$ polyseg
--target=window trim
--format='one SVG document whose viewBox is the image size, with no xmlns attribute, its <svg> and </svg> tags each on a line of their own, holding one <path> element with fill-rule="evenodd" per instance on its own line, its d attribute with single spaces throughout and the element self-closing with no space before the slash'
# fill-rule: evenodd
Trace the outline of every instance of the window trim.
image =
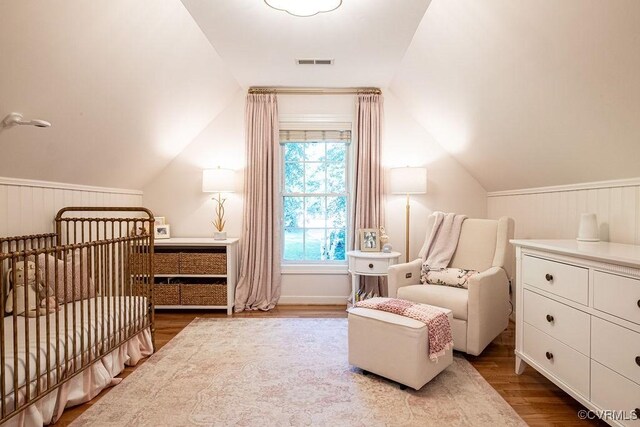
<svg viewBox="0 0 640 427">
<path fill-rule="evenodd" d="M 353 122 L 350 116 L 347 121 L 344 116 L 316 116 L 294 116 L 301 120 L 292 120 L 293 116 L 281 117 L 280 130 L 314 130 L 318 129 L 335 130 L 352 130 L 352 139 L 349 143 L 345 143 L 346 147 L 345 169 L 345 181 L 346 189 L 345 193 L 334 194 L 334 196 L 347 196 L 347 205 L 345 235 L 345 252 L 349 251 L 349 234 L 351 230 L 352 188 L 352 172 Z M 344 260 L 284 260 L 284 247 L 285 243 L 284 234 L 284 171 L 285 163 L 284 154 L 286 143 L 279 142 L 278 149 L 280 150 L 279 171 L 279 193 L 281 214 L 279 223 L 280 241 L 280 261 L 283 274 L 346 274 L 348 264 L 348 258 L 346 255 Z M 334 193 L 318 193 L 317 197 L 329 197 Z M 293 196 L 297 194 L 301 196 L 310 195 L 310 193 L 292 193 L 287 196 Z"/>
</svg>

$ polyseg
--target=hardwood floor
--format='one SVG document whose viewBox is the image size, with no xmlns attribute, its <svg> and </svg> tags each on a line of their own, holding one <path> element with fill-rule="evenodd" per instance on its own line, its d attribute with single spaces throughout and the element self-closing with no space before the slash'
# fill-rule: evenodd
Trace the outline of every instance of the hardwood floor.
<svg viewBox="0 0 640 427">
<path fill-rule="evenodd" d="M 523 375 L 517 376 L 514 371 L 514 328 L 512 322 L 508 329 L 503 333 L 478 357 L 466 356 L 469 361 L 530 426 L 606 426 L 604 422 L 580 420 L 577 415 L 579 410 L 584 408 L 572 398 L 534 370 L 528 367 Z M 208 312 L 186 311 L 160 311 L 156 313 L 156 346 L 159 350 L 193 320 L 197 317 L 220 318 L 227 317 L 222 311 Z M 236 317 L 247 318 L 262 317 L 302 317 L 343 318 L 347 316 L 344 306 L 282 306 L 268 312 L 246 312 L 233 315 Z M 112 389 L 107 389 L 92 401 L 66 411 L 56 425 L 66 426 Z M 125 368 L 120 377 L 127 377 L 135 368 Z"/>
<path fill-rule="evenodd" d="M 519 376 L 515 374 L 515 323 L 510 322 L 509 327 L 488 346 L 480 356 L 466 356 L 467 359 L 485 379 L 516 411 L 530 426 L 605 426 L 609 425 L 599 420 L 597 421 L 579 420 L 578 411 L 585 408 L 579 403 L 531 367 L 527 367 L 524 373 Z"/>
</svg>

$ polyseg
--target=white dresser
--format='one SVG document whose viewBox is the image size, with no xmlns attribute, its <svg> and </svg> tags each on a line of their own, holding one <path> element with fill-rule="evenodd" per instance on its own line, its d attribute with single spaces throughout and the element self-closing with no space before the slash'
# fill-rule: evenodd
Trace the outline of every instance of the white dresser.
<svg viewBox="0 0 640 427">
<path fill-rule="evenodd" d="M 603 242 L 589 243 L 572 240 L 513 240 L 516 250 L 517 274 L 516 297 L 516 373 L 521 374 L 528 365 L 540 372 L 611 425 L 640 426 L 640 246 Z"/>
</svg>

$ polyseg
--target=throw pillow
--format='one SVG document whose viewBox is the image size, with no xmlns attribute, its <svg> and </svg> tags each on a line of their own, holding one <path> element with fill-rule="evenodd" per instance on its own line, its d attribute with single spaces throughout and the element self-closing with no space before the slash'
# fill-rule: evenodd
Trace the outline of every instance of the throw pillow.
<svg viewBox="0 0 640 427">
<path fill-rule="evenodd" d="M 421 276 L 421 281 L 423 284 L 449 286 L 467 289 L 468 287 L 468 279 L 479 272 L 475 270 L 469 270 L 458 268 L 447 268 L 439 270 L 430 270 L 427 266 L 423 265 Z"/>
<path fill-rule="evenodd" d="M 46 285 L 50 286 L 55 292 L 56 274 L 56 263 L 57 265 L 57 278 L 58 288 L 56 294 L 57 300 L 61 303 L 67 303 L 95 297 L 96 292 L 92 278 L 89 278 L 87 249 L 83 248 L 81 256 L 80 248 L 75 250 L 75 257 L 71 252 L 67 253 L 66 259 L 58 259 L 54 256 L 49 254 L 43 254 L 39 255 L 38 260 L 41 270 L 45 272 L 45 262 L 48 269 L 46 280 Z"/>
</svg>

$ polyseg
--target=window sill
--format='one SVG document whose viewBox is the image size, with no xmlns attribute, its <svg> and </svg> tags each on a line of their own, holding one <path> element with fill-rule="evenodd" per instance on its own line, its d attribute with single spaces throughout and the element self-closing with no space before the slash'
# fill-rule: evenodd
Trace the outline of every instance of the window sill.
<svg viewBox="0 0 640 427">
<path fill-rule="evenodd" d="M 347 264 L 329 264 L 331 265 L 323 264 L 283 264 L 281 267 L 281 271 L 283 275 L 346 275 L 348 272 L 348 268 Z"/>
</svg>

